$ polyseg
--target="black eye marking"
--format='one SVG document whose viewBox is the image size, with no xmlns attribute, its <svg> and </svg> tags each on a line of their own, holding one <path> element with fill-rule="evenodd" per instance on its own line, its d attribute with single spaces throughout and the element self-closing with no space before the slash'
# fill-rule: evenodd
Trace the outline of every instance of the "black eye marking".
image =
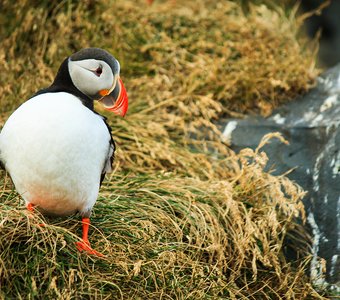
<svg viewBox="0 0 340 300">
<path fill-rule="evenodd" d="M 97 68 L 94 72 L 99 78 L 100 76 L 101 75 L 103 70 L 101 66 Z"/>
</svg>

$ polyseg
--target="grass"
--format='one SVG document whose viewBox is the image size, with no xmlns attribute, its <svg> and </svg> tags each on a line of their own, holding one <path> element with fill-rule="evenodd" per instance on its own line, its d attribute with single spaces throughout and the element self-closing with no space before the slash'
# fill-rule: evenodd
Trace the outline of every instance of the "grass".
<svg viewBox="0 0 340 300">
<path fill-rule="evenodd" d="M 95 248 L 107 256 L 102 260 L 76 252 L 74 243 L 80 235 L 80 221 L 76 217 L 49 219 L 37 213 L 30 219 L 6 174 L 2 173 L 0 189 L 0 298 L 55 299 L 279 299 L 324 299 L 314 288 L 306 274 L 308 260 L 306 249 L 298 248 L 301 257 L 295 262 L 287 262 L 284 255 L 285 239 L 290 235 L 305 235 L 296 218 L 304 219 L 303 191 L 284 176 L 274 176 L 264 170 L 268 158 L 259 145 L 257 150 L 244 149 L 238 154 L 233 153 L 221 139 L 221 133 L 214 122 L 221 116 L 259 113 L 266 115 L 279 105 L 300 95 L 313 86 L 317 72 L 315 68 L 315 48 L 300 35 L 300 24 L 293 10 L 289 15 L 277 6 L 250 5 L 245 13 L 238 2 L 220 1 L 160 1 L 149 7 L 142 1 L 87 1 L 37 2 L 33 8 L 31 1 L 21 0 L 14 3 L 5 0 L 0 15 L 0 33 L 3 44 L 0 53 L 3 71 L 0 80 L 0 120 L 2 124 L 11 112 L 37 90 L 50 84 L 62 59 L 75 51 L 88 46 L 102 47 L 113 53 L 121 61 L 123 79 L 128 91 L 131 105 L 127 117 L 122 119 L 108 115 L 118 147 L 114 171 L 105 181 L 93 212 L 90 240 Z M 263 144 L 271 137 L 282 139 L 278 134 L 264 137 Z"/>
</svg>

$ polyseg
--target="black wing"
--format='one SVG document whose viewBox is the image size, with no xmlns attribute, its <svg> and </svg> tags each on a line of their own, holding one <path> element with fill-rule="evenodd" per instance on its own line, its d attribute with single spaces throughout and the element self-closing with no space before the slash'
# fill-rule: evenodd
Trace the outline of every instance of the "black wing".
<svg viewBox="0 0 340 300">
<path fill-rule="evenodd" d="M 111 138 L 110 141 L 109 148 L 106 161 L 105 161 L 101 175 L 100 184 L 101 185 L 105 177 L 106 173 L 108 173 L 112 172 L 112 165 L 114 160 L 114 156 L 116 147 L 115 148 L 115 143 L 112 136 L 112 130 L 108 123 L 107 122 L 105 117 L 101 116 L 109 132 Z"/>
</svg>

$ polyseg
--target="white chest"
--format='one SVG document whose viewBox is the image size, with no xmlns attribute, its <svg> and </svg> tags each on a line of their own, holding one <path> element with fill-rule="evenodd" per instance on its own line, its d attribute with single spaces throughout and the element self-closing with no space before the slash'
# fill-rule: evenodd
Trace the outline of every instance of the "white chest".
<svg viewBox="0 0 340 300">
<path fill-rule="evenodd" d="M 48 93 L 37 96 L 20 106 L 11 116 L 6 123 L 0 135 L 0 151 L 1 158 L 12 178 L 17 190 L 27 202 L 32 202 L 51 214 L 65 215 L 79 211 L 84 212 L 91 209 L 97 198 L 101 173 L 108 155 L 110 144 L 110 135 L 101 117 L 95 114 L 83 105 L 78 98 L 67 93 Z"/>
</svg>

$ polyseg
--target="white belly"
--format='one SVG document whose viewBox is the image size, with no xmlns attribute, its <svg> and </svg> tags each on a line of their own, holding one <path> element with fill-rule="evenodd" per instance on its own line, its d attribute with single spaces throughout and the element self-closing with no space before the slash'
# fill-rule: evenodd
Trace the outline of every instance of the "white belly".
<svg viewBox="0 0 340 300">
<path fill-rule="evenodd" d="M 25 200 L 38 206 L 45 212 L 58 215 L 67 215 L 79 211 L 84 214 L 91 210 L 97 198 L 99 189 L 101 173 L 109 151 L 110 135 L 105 124 L 100 116 L 95 114 L 83 105 L 79 99 L 72 95 L 60 92 L 39 95 L 20 106 L 10 117 L 6 123 L 0 135 L 0 157 L 11 176 L 17 190 Z"/>
</svg>

